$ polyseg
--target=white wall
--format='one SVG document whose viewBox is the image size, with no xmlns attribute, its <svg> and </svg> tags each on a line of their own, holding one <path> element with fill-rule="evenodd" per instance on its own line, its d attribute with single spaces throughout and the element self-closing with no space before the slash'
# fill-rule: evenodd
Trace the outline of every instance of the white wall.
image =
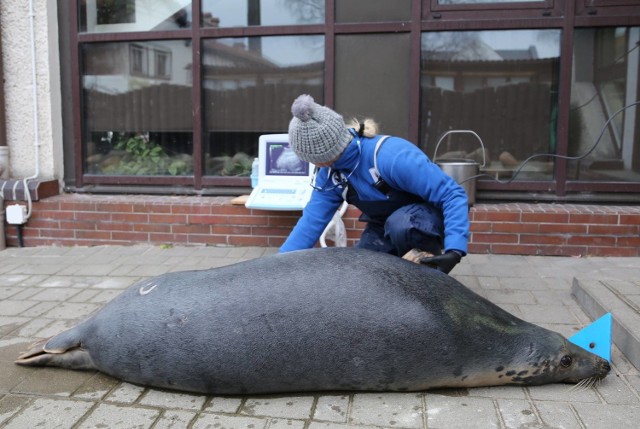
<svg viewBox="0 0 640 429">
<path fill-rule="evenodd" d="M 16 178 L 30 177 L 36 170 L 34 145 L 36 138 L 34 115 L 34 106 L 32 68 L 32 42 L 29 4 L 29 0 L 1 0 L 0 5 L 0 31 L 3 57 L 7 139 L 10 153 L 11 177 Z M 62 128 L 57 13 L 55 0 L 33 0 L 35 20 L 35 43 L 38 117 L 39 165 L 40 172 L 39 177 L 45 179 L 57 178 L 62 184 L 63 172 Z"/>
</svg>

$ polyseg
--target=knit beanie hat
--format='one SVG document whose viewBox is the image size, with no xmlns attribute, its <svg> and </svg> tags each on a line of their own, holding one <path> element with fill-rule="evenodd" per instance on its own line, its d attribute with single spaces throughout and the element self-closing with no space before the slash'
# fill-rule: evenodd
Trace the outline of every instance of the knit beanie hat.
<svg viewBox="0 0 640 429">
<path fill-rule="evenodd" d="M 289 142 L 291 147 L 300 159 L 315 164 L 320 164 L 330 162 L 338 158 L 347 146 L 353 137 L 347 128 L 341 115 L 326 107 L 315 103 L 313 98 L 309 95 L 300 95 L 293 103 L 291 108 L 293 117 L 289 125 Z"/>
</svg>

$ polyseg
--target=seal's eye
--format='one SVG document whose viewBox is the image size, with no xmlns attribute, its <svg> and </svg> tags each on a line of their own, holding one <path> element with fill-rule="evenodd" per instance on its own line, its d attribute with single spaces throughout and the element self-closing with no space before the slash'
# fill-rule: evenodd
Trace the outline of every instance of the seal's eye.
<svg viewBox="0 0 640 429">
<path fill-rule="evenodd" d="M 567 368 L 572 365 L 573 359 L 570 355 L 565 355 L 560 359 L 560 363 L 562 367 Z"/>
</svg>

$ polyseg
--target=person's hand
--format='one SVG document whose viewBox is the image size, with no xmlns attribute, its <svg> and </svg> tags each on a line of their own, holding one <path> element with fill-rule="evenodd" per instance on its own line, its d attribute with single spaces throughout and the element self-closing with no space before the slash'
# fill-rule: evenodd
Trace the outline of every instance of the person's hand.
<svg viewBox="0 0 640 429">
<path fill-rule="evenodd" d="M 435 256 L 428 257 L 420 259 L 420 263 L 448 274 L 461 260 L 462 254 L 454 250 L 450 250 L 443 254 Z"/>
</svg>

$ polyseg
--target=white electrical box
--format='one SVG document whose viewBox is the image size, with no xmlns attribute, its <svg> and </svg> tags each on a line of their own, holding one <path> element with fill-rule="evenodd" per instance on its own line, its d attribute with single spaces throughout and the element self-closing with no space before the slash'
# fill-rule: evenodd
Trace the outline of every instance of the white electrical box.
<svg viewBox="0 0 640 429">
<path fill-rule="evenodd" d="M 6 217 L 7 223 L 16 225 L 20 225 L 26 223 L 27 219 L 27 207 L 23 205 L 15 204 L 13 205 L 9 205 L 6 209 Z"/>
</svg>

